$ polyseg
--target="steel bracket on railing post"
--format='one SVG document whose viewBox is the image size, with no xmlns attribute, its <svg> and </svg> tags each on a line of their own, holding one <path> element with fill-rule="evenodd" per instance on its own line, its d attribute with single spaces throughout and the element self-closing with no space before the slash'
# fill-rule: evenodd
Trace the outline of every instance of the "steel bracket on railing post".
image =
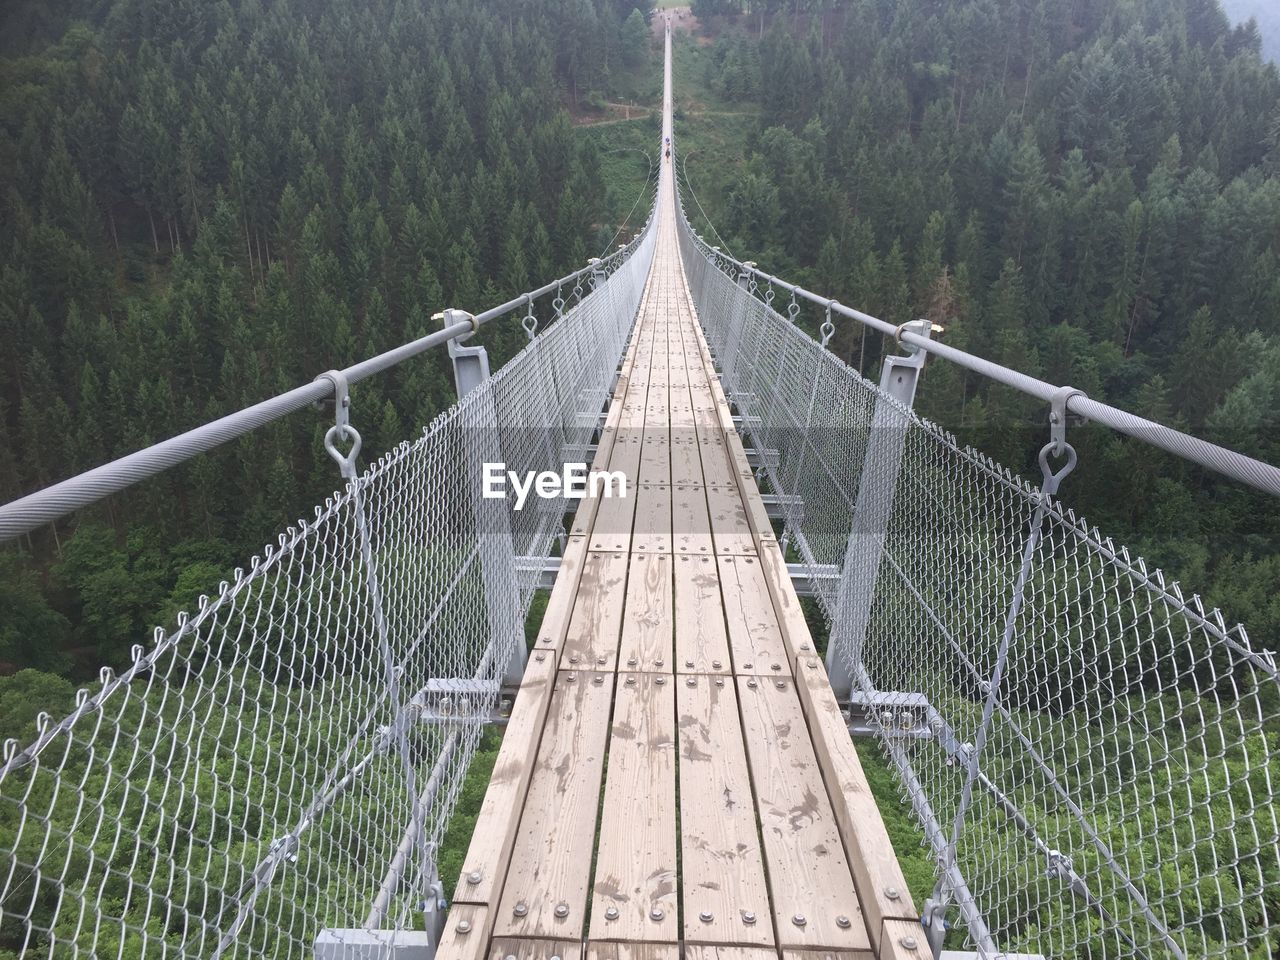
<svg viewBox="0 0 1280 960">
<path fill-rule="evenodd" d="M 491 635 L 497 644 L 512 643 L 512 654 L 503 671 L 502 681 L 519 684 L 528 658 L 520 631 L 518 609 L 509 609 L 506 600 L 520 596 L 514 565 L 514 546 L 506 500 L 486 500 L 481 497 L 484 463 L 502 461 L 496 412 L 491 395 L 475 406 L 463 432 L 480 437 L 479 444 L 473 443 L 467 447 L 472 456 L 461 467 L 469 473 L 464 482 L 470 492 Z M 459 400 L 469 395 L 487 381 L 490 375 L 487 353 L 483 346 L 468 347 L 457 341 L 469 338 L 470 334 L 448 342 Z M 475 320 L 470 313 L 447 308 L 438 316 L 446 327 L 467 319 Z"/>
<path fill-rule="evenodd" d="M 489 377 L 490 372 L 486 348 L 482 346 L 464 346 L 464 341 L 470 338 L 477 329 L 474 316 L 466 311 L 449 308 L 432 318 L 442 320 L 442 327 L 447 328 L 463 320 L 470 320 L 473 325 L 472 333 L 448 341 L 448 352 L 453 364 L 456 390 L 459 400 L 469 393 Z"/>
<path fill-rule="evenodd" d="M 591 267 L 590 280 L 591 288 L 593 292 L 598 289 L 607 279 L 607 274 L 601 266 L 601 260 L 598 258 L 589 258 L 588 263 Z M 625 249 L 626 244 L 623 244 L 621 249 Z"/>
<path fill-rule="evenodd" d="M 747 261 L 743 263 L 743 269 L 738 273 L 736 282 L 738 286 L 744 290 L 748 290 L 752 276 L 751 269 L 756 268 L 756 263 L 751 261 Z"/>
<path fill-rule="evenodd" d="M 826 660 L 828 674 L 837 699 L 849 699 L 854 679 L 850 668 L 860 666 L 882 553 L 910 421 L 906 408 L 911 408 L 926 353 L 918 348 L 905 347 L 909 352 L 904 356 L 890 356 L 884 361 L 880 384 L 881 395 L 876 402 L 869 431 L 850 532 L 846 548 Z M 928 321 L 921 320 L 902 325 L 898 331 L 908 330 L 927 338 L 933 327 Z"/>
</svg>

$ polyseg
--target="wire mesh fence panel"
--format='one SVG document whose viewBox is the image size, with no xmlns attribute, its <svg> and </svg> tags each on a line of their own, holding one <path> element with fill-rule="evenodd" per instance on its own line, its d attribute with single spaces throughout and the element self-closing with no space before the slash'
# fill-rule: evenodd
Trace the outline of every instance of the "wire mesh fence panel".
<svg viewBox="0 0 1280 960">
<path fill-rule="evenodd" d="M 494 710 L 505 669 L 523 645 L 523 622 L 532 590 L 516 577 L 516 557 L 547 557 L 561 522 L 481 497 L 481 463 L 505 460 L 528 469 L 558 469 L 568 449 L 587 444 L 634 319 L 654 240 L 648 229 L 590 290 L 499 372 L 430 424 L 416 441 L 401 444 L 279 538 L 148 647 L 137 646 L 129 669 L 78 695 L 74 710 L 62 719 L 41 714 L 32 743 L 5 743 L 0 788 L 0 953 L 53 957 L 308 956 L 322 928 L 417 929 L 424 900 L 434 897 L 435 856 L 482 729 Z"/>
<path fill-rule="evenodd" d="M 898 771 L 938 868 L 937 899 L 958 905 L 963 937 L 980 950 L 1022 951 L 1051 958 L 1268 957 L 1280 952 L 1280 685 L 1272 652 L 1254 649 L 1242 627 L 1231 627 L 1045 494 L 895 402 L 815 342 L 702 242 L 683 224 L 681 249 L 698 314 L 751 443 L 769 454 L 760 480 L 782 496 L 787 541 L 815 583 L 829 629 L 832 660 L 853 678 L 852 692 Z"/>
</svg>

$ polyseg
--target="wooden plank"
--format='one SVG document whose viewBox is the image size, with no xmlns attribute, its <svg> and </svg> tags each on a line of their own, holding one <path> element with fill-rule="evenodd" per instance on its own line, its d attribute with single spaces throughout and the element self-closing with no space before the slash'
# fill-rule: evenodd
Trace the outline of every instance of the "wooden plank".
<svg viewBox="0 0 1280 960">
<path fill-rule="evenodd" d="M 813 651 L 813 641 L 800 602 L 790 578 L 790 574 L 777 544 L 765 544 L 760 546 L 759 557 L 761 570 L 783 637 L 789 660 L 794 664 L 798 657 Z"/>
<path fill-rule="evenodd" d="M 591 903 L 590 938 L 676 943 L 679 938 L 677 908 L 675 717 L 674 677 L 630 672 L 619 673 L 614 703 L 601 826 Z"/>
<path fill-rule="evenodd" d="M 514 704 L 459 878 L 454 887 L 454 903 L 492 904 L 498 900 L 520 819 L 550 702 L 555 674 L 555 657 L 537 650 L 530 659 Z"/>
<path fill-rule="evenodd" d="M 782 950 L 782 960 L 873 960 L 874 954 L 869 950 L 834 950 L 813 949 L 809 950 Z"/>
<path fill-rule="evenodd" d="M 699 484 L 677 486 L 672 489 L 672 534 L 675 554 L 695 556 L 711 556 L 714 550 L 706 493 L 703 487 Z"/>
<path fill-rule="evenodd" d="M 674 623 L 672 558 L 666 555 L 633 556 L 630 564 L 622 618 L 622 631 L 618 662 L 627 669 L 670 673 L 672 668 Z"/>
<path fill-rule="evenodd" d="M 676 944 L 613 942 L 590 941 L 587 947 L 587 960 L 680 960 L 680 950 Z"/>
<path fill-rule="evenodd" d="M 582 936 L 612 691 L 612 675 L 563 670 L 557 676 L 549 714 L 532 777 L 494 927 L 494 936 L 537 937 L 574 940 Z"/>
<path fill-rule="evenodd" d="M 488 960 L 580 960 L 583 953 L 582 942 L 575 940 L 547 940 L 504 938 L 494 938 L 488 954 Z"/>
<path fill-rule="evenodd" d="M 738 678 L 738 689 L 745 742 L 756 795 L 777 932 L 782 947 L 821 947 L 825 949 L 870 951 L 870 944 L 849 865 L 794 685 L 789 679 Z"/>
<path fill-rule="evenodd" d="M 491 921 L 490 908 L 477 904 L 461 904 L 454 901 L 449 910 L 436 954 L 437 960 L 484 960 L 489 939 L 489 932 Z"/>
<path fill-rule="evenodd" d="M 715 551 L 718 556 L 755 556 L 757 552 L 756 545 L 741 498 L 736 488 L 706 486 L 707 500 Z"/>
<path fill-rule="evenodd" d="M 536 645 L 539 649 L 560 650 L 571 621 L 581 574 L 588 557 L 586 538 L 572 535 L 566 543 L 555 582 L 539 629 Z"/>
<path fill-rule="evenodd" d="M 563 669 L 614 668 L 619 641 L 627 567 L 627 555 L 623 553 L 593 553 L 588 554 L 584 565 L 570 622 L 563 644 L 560 663 Z"/>
<path fill-rule="evenodd" d="M 817 758 L 829 790 L 840 833 L 853 868 L 855 882 L 875 947 L 880 948 L 879 933 L 883 918 L 908 919 L 919 917 L 897 858 L 822 663 L 816 655 L 808 627 L 782 558 L 776 547 L 761 551 L 761 570 L 799 683 L 798 690 Z"/>
<path fill-rule="evenodd" d="M 681 429 L 672 431 L 672 439 L 669 451 L 671 476 L 672 485 L 703 486 L 703 455 L 694 432 L 690 429 Z"/>
<path fill-rule="evenodd" d="M 921 924 L 917 918 L 912 920 L 902 919 L 884 921 L 876 955 L 879 960 L 932 960 L 932 954 L 928 947 Z M 1017 955 L 1009 954 L 1011 958 Z"/>
<path fill-rule="evenodd" d="M 791 676 L 792 662 L 788 656 L 757 557 L 717 557 L 717 566 L 728 629 L 729 644 L 735 673 L 779 677 Z"/>
<path fill-rule="evenodd" d="M 668 484 L 642 484 L 635 492 L 636 502 L 634 526 L 632 532 L 631 553 L 658 553 L 670 555 L 673 551 L 673 519 L 672 490 Z"/>
<path fill-rule="evenodd" d="M 777 950 L 758 947 L 733 946 L 718 944 L 691 944 L 685 946 L 685 960 L 778 960 Z"/>
<path fill-rule="evenodd" d="M 726 674 L 731 671 L 731 659 L 717 564 L 709 557 L 676 556 L 674 563 L 674 581 L 675 661 L 680 672 Z"/>
<path fill-rule="evenodd" d="M 633 525 L 637 499 L 634 475 L 627 478 L 625 496 L 595 497 L 595 514 L 588 540 L 590 550 L 608 552 L 628 552 L 631 546 Z"/>
<path fill-rule="evenodd" d="M 705 676 L 681 678 L 677 694 L 680 748 L 681 890 L 685 940 L 725 943 L 752 943 L 771 946 L 775 942 L 751 785 L 733 681 Z"/>
<path fill-rule="evenodd" d="M 814 751 L 831 799 L 838 829 L 852 867 L 855 884 L 874 946 L 879 950 L 881 923 L 888 920 L 907 920 L 918 922 L 919 914 L 916 910 L 899 863 L 837 701 L 831 689 L 822 661 L 813 654 L 801 658 L 797 676 L 799 697 L 807 720 Z"/>
</svg>

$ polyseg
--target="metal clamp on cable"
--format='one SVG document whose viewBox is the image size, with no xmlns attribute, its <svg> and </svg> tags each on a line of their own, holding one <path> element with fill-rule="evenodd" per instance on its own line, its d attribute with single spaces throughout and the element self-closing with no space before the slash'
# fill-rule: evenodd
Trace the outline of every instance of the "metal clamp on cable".
<svg viewBox="0 0 1280 960">
<path fill-rule="evenodd" d="M 527 306 L 527 311 L 526 315 L 521 322 L 522 326 L 526 333 L 529 340 L 532 341 L 535 337 L 537 326 L 537 320 L 534 310 L 532 297 L 527 292 L 524 296 Z"/>
<path fill-rule="evenodd" d="M 325 448 L 338 465 L 343 479 L 354 480 L 356 473 L 356 461 L 362 445 L 362 438 L 356 429 L 350 424 L 349 416 L 351 404 L 347 379 L 341 371 L 331 370 L 316 376 L 316 381 L 327 380 L 333 384 L 335 397 L 335 423 L 326 433 L 324 440 Z M 338 449 L 336 442 L 340 438 L 351 443 L 350 450 L 345 454 Z"/>
<path fill-rule="evenodd" d="M 825 319 L 820 328 L 821 339 L 820 346 L 825 349 L 834 335 L 835 329 L 832 319 L 832 307 L 836 304 L 836 300 L 832 299 L 827 301 L 826 308 Z"/>
<path fill-rule="evenodd" d="M 1076 451 L 1066 439 L 1066 431 L 1068 415 L 1067 405 L 1070 399 L 1075 396 L 1086 397 L 1084 392 L 1069 386 L 1062 386 L 1055 390 L 1051 398 L 1051 407 L 1049 416 L 1050 432 L 1050 441 L 1041 449 L 1039 457 L 1044 483 L 1044 492 L 1049 496 L 1055 495 L 1061 482 L 1074 468 L 1077 462 Z M 1056 457 L 1066 456 L 1066 462 L 1056 472 L 1049 464 L 1049 455 Z"/>
</svg>

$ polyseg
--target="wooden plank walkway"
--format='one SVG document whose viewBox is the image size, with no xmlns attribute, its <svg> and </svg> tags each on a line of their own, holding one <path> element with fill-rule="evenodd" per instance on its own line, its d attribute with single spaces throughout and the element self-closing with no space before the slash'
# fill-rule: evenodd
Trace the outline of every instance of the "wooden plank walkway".
<svg viewBox="0 0 1280 960">
<path fill-rule="evenodd" d="M 439 948 L 442 960 L 580 960 L 797 960 L 927 957 L 914 906 L 799 607 L 696 317 L 678 252 L 674 184 L 665 160 L 659 184 L 656 253 L 592 468 L 624 471 L 628 478 L 627 498 L 582 502 L 503 742 Z M 670 136 L 670 38 L 664 130 Z"/>
</svg>

